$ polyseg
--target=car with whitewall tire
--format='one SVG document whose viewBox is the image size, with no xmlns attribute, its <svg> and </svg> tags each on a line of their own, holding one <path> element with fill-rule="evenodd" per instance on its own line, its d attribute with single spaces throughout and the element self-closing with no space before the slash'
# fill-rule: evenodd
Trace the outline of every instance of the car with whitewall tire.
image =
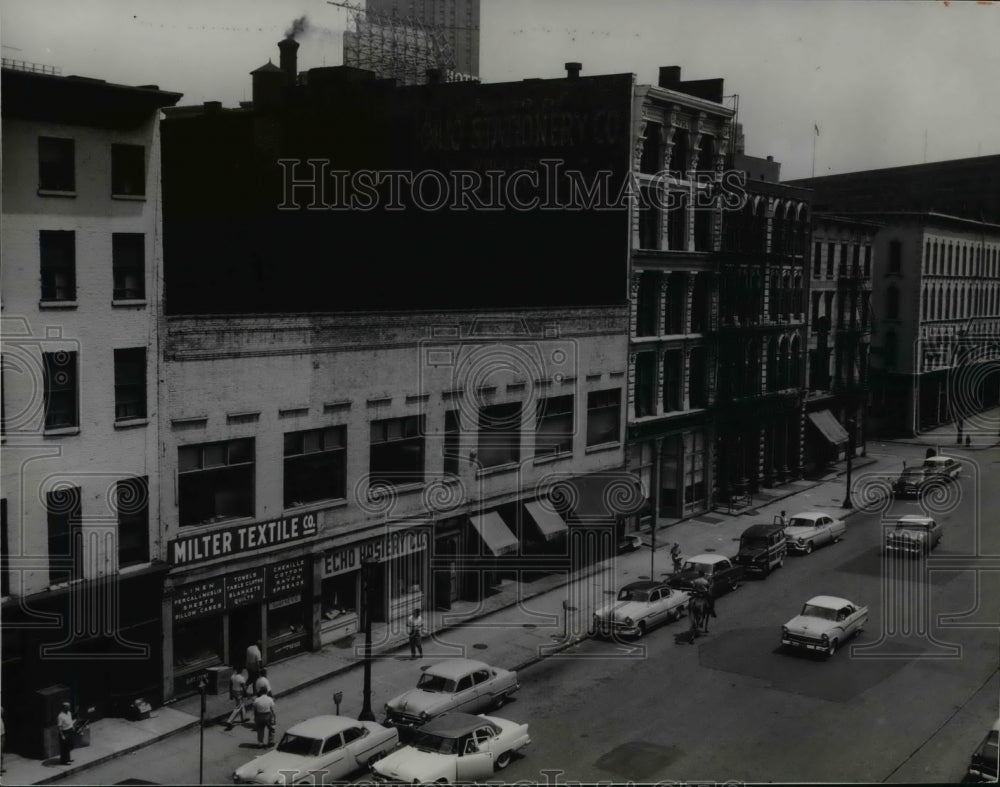
<svg viewBox="0 0 1000 787">
<path fill-rule="evenodd" d="M 817 547 L 838 542 L 845 535 L 847 527 L 845 521 L 823 512 L 803 512 L 788 518 L 785 530 L 788 549 L 797 553 L 808 555 Z"/>
<path fill-rule="evenodd" d="M 868 608 L 840 597 L 821 595 L 809 599 L 798 614 L 781 627 L 781 642 L 783 646 L 818 652 L 830 657 L 849 639 L 860 635 L 868 619 Z"/>
</svg>

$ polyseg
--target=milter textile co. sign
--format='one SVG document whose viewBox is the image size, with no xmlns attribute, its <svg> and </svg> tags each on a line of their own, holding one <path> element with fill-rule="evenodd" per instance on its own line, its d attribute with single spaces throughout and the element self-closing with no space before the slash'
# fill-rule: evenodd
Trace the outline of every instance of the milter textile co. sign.
<svg viewBox="0 0 1000 787">
<path fill-rule="evenodd" d="M 306 583 L 306 557 L 271 566 L 251 569 L 197 583 L 178 587 L 173 597 L 173 621 L 178 623 L 227 611 L 243 606 L 294 591 L 299 591 Z M 291 604 L 302 600 L 298 593 Z"/>
<path fill-rule="evenodd" d="M 311 513 L 286 517 L 261 523 L 243 524 L 206 533 L 178 538 L 169 542 L 170 563 L 174 565 L 186 565 L 302 540 L 315 536 L 318 531 L 316 516 Z"/>
</svg>

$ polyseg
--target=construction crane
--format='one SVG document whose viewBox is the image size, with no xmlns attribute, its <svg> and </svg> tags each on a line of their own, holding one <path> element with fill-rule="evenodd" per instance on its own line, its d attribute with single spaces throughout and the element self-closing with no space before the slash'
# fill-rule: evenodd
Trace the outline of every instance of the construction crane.
<svg viewBox="0 0 1000 787">
<path fill-rule="evenodd" d="M 373 71 L 382 78 L 394 78 L 402 84 L 420 84 L 426 82 L 428 70 L 438 71 L 441 81 L 464 81 L 472 78 L 457 71 L 452 47 L 443 28 L 429 24 L 413 17 L 377 11 L 345 0 L 326 0 L 329 5 L 346 9 L 351 12 L 355 29 L 344 33 L 343 64 Z"/>
</svg>

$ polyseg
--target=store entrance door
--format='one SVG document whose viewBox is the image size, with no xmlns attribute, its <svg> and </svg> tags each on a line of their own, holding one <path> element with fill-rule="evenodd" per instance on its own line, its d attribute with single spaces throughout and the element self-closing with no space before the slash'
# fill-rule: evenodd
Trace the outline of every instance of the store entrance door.
<svg viewBox="0 0 1000 787">
<path fill-rule="evenodd" d="M 247 647 L 258 640 L 262 640 L 261 619 L 261 611 L 259 605 L 248 605 L 229 612 L 229 640 L 230 660 L 239 669 L 245 668 L 244 661 Z"/>
</svg>

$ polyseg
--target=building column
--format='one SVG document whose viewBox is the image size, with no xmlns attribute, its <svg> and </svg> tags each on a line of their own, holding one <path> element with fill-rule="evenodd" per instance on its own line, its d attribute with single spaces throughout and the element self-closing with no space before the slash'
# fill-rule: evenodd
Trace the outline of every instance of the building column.
<svg viewBox="0 0 1000 787">
<path fill-rule="evenodd" d="M 665 272 L 661 272 L 660 279 L 658 305 L 658 312 L 657 316 L 658 322 L 657 335 L 661 336 L 668 333 L 665 323 L 667 318 L 667 311 L 668 289 L 669 273 Z"/>
<path fill-rule="evenodd" d="M 655 353 L 656 361 L 656 378 L 654 411 L 658 416 L 664 414 L 665 410 L 663 402 L 664 390 L 665 366 L 665 350 L 657 349 Z"/>
<path fill-rule="evenodd" d="M 636 374 L 637 354 L 630 350 L 629 357 L 629 362 L 627 376 L 627 400 L 626 423 L 630 420 L 634 420 L 636 395 Z"/>
<path fill-rule="evenodd" d="M 695 274 L 688 272 L 683 274 L 682 286 L 684 289 L 684 295 L 682 301 L 683 305 L 682 326 L 682 333 L 686 334 L 690 333 L 691 313 L 691 307 L 693 299 L 693 278 Z"/>
<path fill-rule="evenodd" d="M 629 336 L 633 337 L 637 336 L 638 309 L 638 305 L 641 277 L 641 272 L 632 272 L 630 279 L 629 323 Z"/>
<path fill-rule="evenodd" d="M 681 398 L 681 403 L 682 409 L 686 411 L 690 409 L 690 348 L 682 348 L 683 358 L 681 380 L 682 389 Z"/>
</svg>

